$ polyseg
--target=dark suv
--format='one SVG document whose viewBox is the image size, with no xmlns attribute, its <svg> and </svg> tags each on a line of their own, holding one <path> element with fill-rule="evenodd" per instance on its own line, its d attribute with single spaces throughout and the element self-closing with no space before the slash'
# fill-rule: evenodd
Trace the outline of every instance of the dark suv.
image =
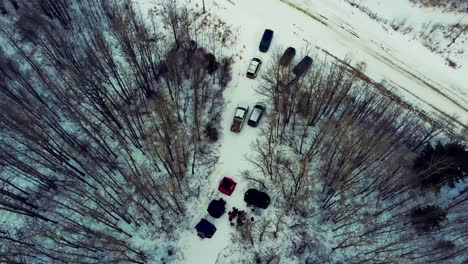
<svg viewBox="0 0 468 264">
<path fill-rule="evenodd" d="M 299 77 L 302 75 L 309 69 L 313 62 L 312 58 L 308 57 L 310 56 L 306 56 L 293 68 L 292 72 L 298 77 Z"/>
<path fill-rule="evenodd" d="M 267 52 L 271 43 L 273 35 L 273 31 L 269 29 L 265 29 L 264 33 L 261 40 L 259 47 L 259 50 L 262 52 Z"/>
<path fill-rule="evenodd" d="M 267 194 L 263 192 L 259 191 L 255 189 L 250 189 L 245 193 L 244 197 L 244 200 L 249 208 L 252 205 L 260 208 L 265 209 L 269 206 L 270 202 L 270 196 Z"/>
<path fill-rule="evenodd" d="M 296 52 L 294 48 L 292 47 L 288 47 L 285 51 L 281 57 L 279 61 L 279 64 L 282 66 L 287 66 L 292 60 L 295 55 Z"/>
</svg>

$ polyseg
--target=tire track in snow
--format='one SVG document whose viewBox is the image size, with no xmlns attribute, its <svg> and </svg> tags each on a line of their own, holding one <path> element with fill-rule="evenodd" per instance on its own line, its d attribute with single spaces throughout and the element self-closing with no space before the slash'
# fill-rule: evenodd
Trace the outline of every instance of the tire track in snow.
<svg viewBox="0 0 468 264">
<path fill-rule="evenodd" d="M 326 26 L 337 34 L 348 39 L 355 42 L 359 46 L 361 46 L 361 50 L 382 63 L 422 86 L 428 88 L 464 111 L 465 111 L 468 116 L 468 109 L 465 104 L 450 96 L 443 91 L 430 81 L 426 80 L 422 77 L 405 68 L 401 65 L 390 58 L 358 42 L 359 36 L 354 32 L 349 31 L 341 25 L 337 25 L 337 27 L 331 25 L 327 18 L 319 14 L 315 14 L 307 10 L 292 3 L 288 0 L 282 0 L 280 1 L 297 10 L 318 22 Z M 439 113 L 451 119 L 466 129 L 467 125 L 461 120 L 456 120 L 449 114 L 445 112 L 440 108 L 435 106 L 431 103 L 412 93 L 407 89 L 398 84 L 398 87 L 435 110 Z M 349 38 L 345 35 L 350 35 L 353 37 Z M 292 25 L 300 29 L 296 24 Z M 460 100 L 464 100 L 464 98 L 459 98 Z M 327 19 L 327 22 L 323 19 Z"/>
</svg>

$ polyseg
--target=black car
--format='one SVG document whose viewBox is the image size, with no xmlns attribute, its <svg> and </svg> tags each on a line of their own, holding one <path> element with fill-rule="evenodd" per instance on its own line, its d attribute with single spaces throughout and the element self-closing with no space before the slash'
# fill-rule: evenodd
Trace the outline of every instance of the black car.
<svg viewBox="0 0 468 264">
<path fill-rule="evenodd" d="M 211 216 L 215 218 L 219 218 L 223 215 L 225 211 L 225 208 L 226 202 L 221 198 L 217 200 L 212 200 L 209 205 L 207 210 L 210 215 Z"/>
<path fill-rule="evenodd" d="M 285 66 L 289 64 L 294 56 L 295 56 L 296 52 L 294 48 L 292 47 L 288 47 L 283 54 L 279 61 L 279 63 L 281 66 Z"/>
<path fill-rule="evenodd" d="M 196 228 L 198 236 L 202 238 L 211 238 L 217 230 L 215 226 L 211 223 L 205 219 L 201 219 L 199 223 L 197 224 L 195 228 Z"/>
<path fill-rule="evenodd" d="M 306 56 L 293 68 L 292 72 L 298 77 L 299 77 L 305 73 L 311 66 L 313 62 L 312 58 L 308 57 L 310 56 Z"/>
<path fill-rule="evenodd" d="M 248 125 L 252 126 L 253 127 L 257 127 L 260 120 L 266 108 L 266 105 L 263 103 L 259 102 L 257 103 L 256 103 L 252 110 L 252 111 L 248 120 Z"/>
<path fill-rule="evenodd" d="M 255 189 L 250 189 L 245 193 L 244 197 L 244 201 L 247 203 L 247 207 L 248 206 L 252 205 L 260 208 L 265 209 L 269 206 L 270 202 L 270 198 L 269 195 L 263 192 L 259 191 Z"/>
<path fill-rule="evenodd" d="M 259 50 L 262 52 L 267 52 L 271 43 L 273 35 L 273 31 L 269 29 L 265 29 L 264 33 L 261 40 L 259 47 Z"/>
</svg>

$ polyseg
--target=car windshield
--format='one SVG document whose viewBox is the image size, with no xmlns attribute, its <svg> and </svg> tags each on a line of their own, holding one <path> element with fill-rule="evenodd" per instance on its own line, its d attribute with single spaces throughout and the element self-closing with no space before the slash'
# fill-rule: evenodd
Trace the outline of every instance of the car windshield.
<svg viewBox="0 0 468 264">
<path fill-rule="evenodd" d="M 235 117 L 239 118 L 243 118 L 245 113 L 245 109 L 241 108 L 237 108 L 237 109 L 235 113 Z"/>
<path fill-rule="evenodd" d="M 249 66 L 248 72 L 254 73 L 255 72 L 257 67 L 258 67 L 259 62 L 257 61 L 251 61 L 250 65 Z"/>
<path fill-rule="evenodd" d="M 250 120 L 257 121 L 261 113 L 261 110 L 257 108 L 254 108 L 252 111 L 252 113 L 250 117 Z"/>
</svg>

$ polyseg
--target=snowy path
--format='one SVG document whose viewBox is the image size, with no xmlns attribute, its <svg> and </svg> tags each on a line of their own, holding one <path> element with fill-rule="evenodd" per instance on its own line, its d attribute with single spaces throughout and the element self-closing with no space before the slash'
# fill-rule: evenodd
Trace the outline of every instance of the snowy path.
<svg viewBox="0 0 468 264">
<path fill-rule="evenodd" d="M 250 106 L 250 110 L 247 116 L 248 117 L 253 106 L 257 102 L 262 100 L 254 90 L 258 84 L 258 78 L 253 80 L 246 77 L 245 74 L 251 58 L 259 56 L 263 58 L 263 64 L 260 70 L 268 63 L 268 57 L 258 51 L 259 34 L 261 34 L 264 28 L 255 28 L 250 32 L 243 31 L 237 40 L 238 50 L 242 49 L 242 61 L 237 58 L 233 68 L 233 79 L 225 92 L 224 96 L 227 103 L 222 122 L 222 136 L 220 140 L 221 145 L 220 150 L 220 157 L 214 172 L 210 177 L 209 184 L 206 188 L 206 192 L 214 191 L 212 199 L 222 198 L 227 201 L 226 208 L 227 211 L 231 210 L 233 206 L 242 210 L 247 208 L 243 199 L 244 193 L 249 188 L 246 181 L 242 179 L 240 172 L 252 166 L 245 159 L 250 152 L 250 145 L 258 135 L 260 129 L 248 126 L 246 121 L 241 132 L 237 134 L 230 131 L 230 127 L 234 114 L 235 107 L 239 104 L 245 104 Z M 184 263 L 191 264 L 205 264 L 217 263 L 217 258 L 221 259 L 224 257 L 221 253 L 223 249 L 231 244 L 231 233 L 235 231 L 234 227 L 230 226 L 226 212 L 220 219 L 216 219 L 209 216 L 206 210 L 211 199 L 204 198 L 199 212 L 195 212 L 193 227 L 201 218 L 205 218 L 215 225 L 217 230 L 211 239 L 201 239 L 195 235 L 193 230 L 184 242 L 185 246 L 184 256 L 185 255 Z M 231 196 L 224 195 L 217 190 L 219 182 L 224 176 L 231 177 L 237 184 L 235 191 Z M 261 127 L 264 120 L 264 116 L 260 123 Z M 246 48 L 240 48 L 245 45 Z M 266 113 L 268 115 L 268 106 Z"/>
<path fill-rule="evenodd" d="M 224 20 L 233 25 L 240 28 L 240 39 L 247 39 L 245 46 L 256 45 L 263 29 L 267 27 L 275 31 L 272 45 L 293 46 L 297 48 L 307 47 L 313 51 L 314 47 L 322 49 L 340 58 L 344 58 L 347 54 L 351 54 L 355 60 L 364 61 L 368 64 L 366 73 L 377 82 L 384 79 L 391 80 L 398 94 L 414 105 L 429 112 L 442 113 L 447 116 L 456 115 L 459 123 L 466 125 L 468 121 L 468 78 L 464 69 L 455 70 L 445 65 L 442 58 L 432 53 L 416 41 L 411 41 L 408 37 L 389 31 L 362 13 L 353 9 L 346 2 L 339 0 L 320 1 L 302 0 L 258 0 L 254 1 L 244 0 L 218 1 L 219 8 L 218 13 Z"/>
<path fill-rule="evenodd" d="M 234 110 L 238 103 L 242 103 L 250 105 L 250 109 L 260 99 L 254 90 L 256 85 L 258 85 L 258 81 L 249 79 L 245 77 L 245 72 L 250 61 L 250 56 L 248 55 L 242 61 L 236 64 L 233 69 L 234 73 L 233 80 L 224 95 L 227 101 L 226 111 L 223 114 L 222 126 L 223 130 L 221 139 L 220 158 L 218 162 L 214 173 L 210 176 L 209 183 L 205 191 L 208 192 L 214 191 L 212 199 L 222 198 L 227 201 L 226 208 L 228 212 L 233 206 L 242 210 L 246 208 L 243 196 L 248 187 L 246 181 L 241 178 L 240 171 L 248 168 L 250 165 L 245 158 L 250 153 L 250 143 L 258 136 L 259 129 L 251 127 L 245 123 L 239 135 L 230 131 L 230 127 L 234 114 Z M 211 239 L 201 239 L 192 232 L 185 242 L 186 246 L 185 257 L 184 263 L 190 264 L 215 263 L 218 257 L 218 253 L 224 248 L 230 245 L 231 235 L 235 228 L 231 226 L 230 227 L 227 212 L 219 219 L 212 218 L 206 211 L 210 199 L 204 199 L 198 219 L 195 213 L 194 223 L 198 222 L 201 217 L 205 218 L 216 226 L 217 230 Z M 235 191 L 231 196 L 224 195 L 217 190 L 219 182 L 224 176 L 231 177 L 237 184 Z M 251 45 L 247 54 L 256 55 L 257 45 Z M 218 258 L 223 258 L 222 253 Z"/>
</svg>

